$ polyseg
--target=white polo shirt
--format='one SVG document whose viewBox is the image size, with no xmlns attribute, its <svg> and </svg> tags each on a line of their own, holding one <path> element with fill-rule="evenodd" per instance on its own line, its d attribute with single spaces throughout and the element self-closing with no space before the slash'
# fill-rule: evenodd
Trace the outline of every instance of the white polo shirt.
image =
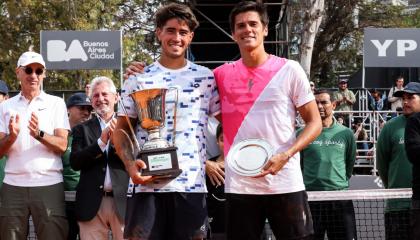
<svg viewBox="0 0 420 240">
<path fill-rule="evenodd" d="M 70 130 L 69 122 L 65 103 L 61 98 L 47 94 L 41 90 L 40 96 L 35 97 L 30 103 L 24 96 L 20 94 L 3 102 L 0 106 L 0 132 L 9 134 L 8 124 L 11 116 L 19 115 L 20 132 L 16 140 L 7 153 L 8 159 L 6 163 L 4 183 L 15 186 L 31 187 L 52 185 L 63 181 L 61 156 L 53 152 L 37 140 L 30 136 L 28 127 L 32 112 L 35 112 L 38 117 L 39 123 L 39 129 L 52 136 L 55 129 L 65 129 Z"/>
</svg>

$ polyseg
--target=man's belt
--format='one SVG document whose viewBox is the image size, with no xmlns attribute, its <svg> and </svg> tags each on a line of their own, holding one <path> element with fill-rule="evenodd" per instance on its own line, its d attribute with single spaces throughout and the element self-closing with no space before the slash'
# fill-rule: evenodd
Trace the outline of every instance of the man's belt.
<svg viewBox="0 0 420 240">
<path fill-rule="evenodd" d="M 113 191 L 103 191 L 103 196 L 106 197 L 113 197 L 114 195 L 113 196 Z"/>
</svg>

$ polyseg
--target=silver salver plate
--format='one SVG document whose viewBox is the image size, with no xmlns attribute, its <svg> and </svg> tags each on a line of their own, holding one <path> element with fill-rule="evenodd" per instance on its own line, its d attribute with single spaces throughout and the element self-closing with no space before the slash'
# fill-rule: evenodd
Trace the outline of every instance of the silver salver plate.
<svg viewBox="0 0 420 240">
<path fill-rule="evenodd" d="M 266 141 L 262 139 L 248 139 L 237 143 L 230 150 L 227 157 L 227 162 L 229 167 L 236 173 L 243 176 L 254 176 L 259 174 L 273 154 L 273 147 Z"/>
</svg>

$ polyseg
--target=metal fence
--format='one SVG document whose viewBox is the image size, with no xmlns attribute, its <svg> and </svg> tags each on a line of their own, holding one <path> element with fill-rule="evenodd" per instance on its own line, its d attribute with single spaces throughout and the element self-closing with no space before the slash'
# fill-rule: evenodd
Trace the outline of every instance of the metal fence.
<svg viewBox="0 0 420 240">
<path fill-rule="evenodd" d="M 366 134 L 366 139 L 358 140 L 356 135 L 357 151 L 355 165 L 355 173 L 360 174 L 377 175 L 376 158 L 376 145 L 379 134 L 384 124 L 388 121 L 394 117 L 395 117 L 399 114 L 393 111 L 338 111 L 334 114 L 349 114 L 349 120 L 348 127 L 351 128 L 355 132 L 357 131 L 355 123 L 360 123 L 360 126 Z"/>
</svg>

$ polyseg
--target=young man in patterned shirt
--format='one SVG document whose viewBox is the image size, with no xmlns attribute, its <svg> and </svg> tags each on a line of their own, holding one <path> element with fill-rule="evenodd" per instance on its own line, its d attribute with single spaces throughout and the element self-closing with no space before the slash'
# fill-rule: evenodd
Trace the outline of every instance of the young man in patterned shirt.
<svg viewBox="0 0 420 240">
<path fill-rule="evenodd" d="M 176 116 L 176 136 L 173 136 L 175 99 L 174 91 L 168 91 L 166 98 L 166 112 L 165 126 L 160 131 L 162 137 L 170 142 L 176 137 L 177 154 L 181 175 L 172 179 L 158 179 L 148 176 L 142 176 L 139 170 L 145 167 L 145 162 L 139 159 L 134 161 L 121 156 L 131 179 L 127 208 L 125 237 L 131 239 L 199 239 L 205 238 L 207 222 L 205 175 L 205 166 L 206 154 L 204 130 L 206 126 L 209 115 L 217 115 L 219 110 L 219 100 L 213 73 L 207 68 L 195 64 L 185 59 L 185 53 L 192 40 L 198 22 L 190 9 L 184 5 L 172 3 L 158 10 L 155 21 L 156 27 L 156 36 L 161 45 L 162 53 L 160 59 L 145 68 L 143 73 L 130 78 L 125 81 L 122 91 L 122 99 L 125 110 L 120 107 L 117 128 L 130 132 L 128 123 L 125 117 L 129 117 L 133 124 L 138 124 L 136 111 L 134 103 L 129 94 L 142 89 L 161 88 L 176 88 L 179 95 Z M 137 139 L 141 146 L 147 138 L 147 132 L 138 127 Z M 119 141 L 113 141 L 117 145 Z"/>
</svg>

